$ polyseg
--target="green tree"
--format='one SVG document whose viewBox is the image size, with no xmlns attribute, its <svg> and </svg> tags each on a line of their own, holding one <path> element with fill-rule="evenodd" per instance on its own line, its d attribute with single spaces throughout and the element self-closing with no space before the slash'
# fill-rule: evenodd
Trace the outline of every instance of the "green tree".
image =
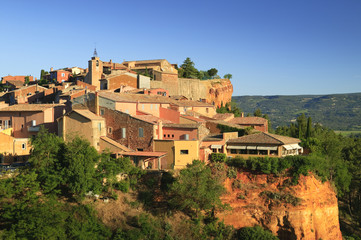
<svg viewBox="0 0 361 240">
<path fill-rule="evenodd" d="M 197 78 L 199 77 L 199 73 L 197 69 L 193 66 L 195 65 L 194 62 L 193 63 L 189 57 L 188 58 L 187 57 L 181 66 L 182 71 L 178 72 L 179 77 L 182 78 Z"/>
<path fill-rule="evenodd" d="M 220 196 L 226 191 L 221 180 L 212 175 L 211 169 L 199 160 L 194 160 L 192 164 L 188 164 L 186 168 L 181 170 L 178 178 L 173 184 L 171 188 L 171 196 L 170 204 L 189 213 L 195 217 L 198 218 L 203 210 L 204 211 L 208 212 L 217 208 L 218 207 L 224 207 L 220 200 Z"/>
<path fill-rule="evenodd" d="M 260 108 L 257 108 L 253 114 L 254 116 L 258 117 L 262 117 L 262 113 Z"/>
<path fill-rule="evenodd" d="M 307 123 L 307 119 L 304 113 L 303 113 L 297 117 L 296 122 L 297 122 L 298 136 L 300 139 L 305 137 L 306 135 Z"/>
<path fill-rule="evenodd" d="M 90 146 L 89 142 L 79 137 L 75 137 L 72 141 L 66 143 L 65 148 L 63 164 L 62 168 L 64 173 L 64 178 L 70 191 L 71 192 L 81 198 L 85 195 L 85 193 L 91 190 L 97 192 L 99 192 L 101 185 L 100 181 L 96 179 L 96 173 L 95 164 L 99 161 L 99 156 L 97 152 L 94 147 Z"/>
<path fill-rule="evenodd" d="M 226 79 L 232 79 L 233 75 L 232 77 L 232 74 L 228 74 L 230 73 L 224 75 L 225 80 Z"/>
<path fill-rule="evenodd" d="M 312 121 L 311 117 L 308 117 L 307 123 L 306 138 L 307 139 L 311 137 L 312 137 L 312 130 L 313 132 L 312 127 Z"/>
<path fill-rule="evenodd" d="M 25 85 L 29 84 L 30 81 L 30 77 L 28 76 L 26 76 L 24 80 L 24 83 Z"/>
<path fill-rule="evenodd" d="M 42 126 L 41 126 L 40 130 L 36 136 L 31 139 L 31 143 L 32 147 L 31 154 L 29 160 L 38 176 L 38 180 L 41 184 L 42 189 L 46 193 L 54 192 L 58 192 L 57 189 L 63 180 L 62 173 L 60 166 L 63 157 L 64 147 L 64 143 L 62 139 L 54 134 L 50 133 Z"/>
<path fill-rule="evenodd" d="M 207 71 L 208 75 L 212 78 L 215 76 L 217 76 L 215 75 L 219 72 L 218 71 L 216 68 L 212 68 Z"/>
</svg>

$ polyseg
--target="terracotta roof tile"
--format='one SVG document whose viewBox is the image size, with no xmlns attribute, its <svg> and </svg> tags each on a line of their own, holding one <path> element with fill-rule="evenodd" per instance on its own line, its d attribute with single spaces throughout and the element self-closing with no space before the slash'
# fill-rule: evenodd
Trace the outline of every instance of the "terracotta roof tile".
<svg viewBox="0 0 361 240">
<path fill-rule="evenodd" d="M 104 118 L 95 114 L 92 112 L 86 109 L 77 109 L 72 111 L 75 112 L 90 120 L 104 120 Z"/>
<path fill-rule="evenodd" d="M 19 111 L 43 111 L 50 108 L 61 106 L 65 107 L 65 105 L 63 104 L 17 104 L 8 107 L 2 108 L 1 107 L 0 112 Z"/>
<path fill-rule="evenodd" d="M 279 145 L 292 144 L 301 142 L 299 139 L 273 134 L 261 132 L 261 133 L 254 134 L 243 136 L 235 139 L 231 139 L 226 143 L 235 143 L 254 144 L 266 144 Z"/>
<path fill-rule="evenodd" d="M 187 115 L 181 115 L 181 117 L 191 120 L 198 122 L 205 122 L 205 120 L 191 116 Z"/>
<path fill-rule="evenodd" d="M 228 122 L 236 124 L 245 124 L 249 125 L 256 124 L 266 124 L 267 122 L 268 121 L 264 118 L 258 117 L 236 117 L 238 118 L 234 118 L 229 121 Z"/>
<path fill-rule="evenodd" d="M 123 150 L 124 151 L 128 152 L 132 151 L 132 150 L 121 144 L 108 137 L 104 136 L 101 136 L 103 137 L 99 137 L 103 140 L 113 145 L 118 148 Z"/>
<path fill-rule="evenodd" d="M 197 129 L 199 125 L 200 124 L 180 124 L 170 123 L 166 123 L 162 125 L 165 127 L 174 128 L 186 128 Z"/>
<path fill-rule="evenodd" d="M 140 151 L 137 151 L 133 152 L 129 152 L 121 153 L 125 156 L 136 156 L 153 157 L 162 157 L 166 155 L 168 153 L 166 152 L 150 152 Z"/>
</svg>

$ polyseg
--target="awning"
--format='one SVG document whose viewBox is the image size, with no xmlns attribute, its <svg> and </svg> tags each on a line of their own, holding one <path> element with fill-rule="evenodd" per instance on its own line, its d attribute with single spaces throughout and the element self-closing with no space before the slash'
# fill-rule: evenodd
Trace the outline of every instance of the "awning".
<svg viewBox="0 0 361 240">
<path fill-rule="evenodd" d="M 288 145 L 283 145 L 283 147 L 287 150 L 304 149 L 297 144 L 290 144 Z"/>
<path fill-rule="evenodd" d="M 291 144 L 289 145 L 293 147 L 293 149 L 302 149 L 302 147 L 297 144 Z"/>
<path fill-rule="evenodd" d="M 211 149 L 221 149 L 222 147 L 222 145 L 211 145 Z"/>
<path fill-rule="evenodd" d="M 279 148 L 277 146 L 273 147 L 269 146 L 258 146 L 257 149 L 260 150 L 276 150 Z"/>
<path fill-rule="evenodd" d="M 247 149 L 250 150 L 256 150 L 257 148 L 257 146 L 247 146 Z"/>
<path fill-rule="evenodd" d="M 246 149 L 246 146 L 227 146 L 227 149 Z"/>
</svg>

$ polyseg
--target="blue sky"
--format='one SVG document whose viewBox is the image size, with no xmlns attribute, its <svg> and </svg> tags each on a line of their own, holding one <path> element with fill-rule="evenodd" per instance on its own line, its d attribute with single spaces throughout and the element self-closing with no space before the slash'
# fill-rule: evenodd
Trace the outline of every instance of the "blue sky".
<svg viewBox="0 0 361 240">
<path fill-rule="evenodd" d="M 100 58 L 105 61 L 121 62 L 125 60 L 166 59 L 172 63 L 182 64 L 185 58 L 190 57 L 195 63 L 196 68 L 203 71 L 213 67 L 218 69 L 221 76 L 227 73 L 233 74 L 234 95 L 274 95 L 321 94 L 361 92 L 361 0 L 336 1 L 330 0 L 297 0 L 199 1 L 85 1 L 4 1 L 0 8 L 0 76 L 13 75 L 32 75 L 38 78 L 41 69 L 59 68 L 77 66 L 85 68 L 93 52 L 95 44 Z"/>
</svg>

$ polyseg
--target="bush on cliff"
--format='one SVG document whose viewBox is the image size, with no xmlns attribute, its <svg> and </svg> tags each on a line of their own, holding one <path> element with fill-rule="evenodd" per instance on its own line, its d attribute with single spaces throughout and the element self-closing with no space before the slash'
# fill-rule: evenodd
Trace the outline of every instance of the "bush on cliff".
<svg viewBox="0 0 361 240">
<path fill-rule="evenodd" d="M 238 239 L 247 240 L 253 240 L 257 239 L 262 240 L 278 240 L 278 238 L 271 233 L 272 232 L 266 230 L 259 226 L 254 226 L 256 227 L 248 227 L 242 228 L 238 230 L 237 235 Z"/>
<path fill-rule="evenodd" d="M 257 172 L 267 174 L 287 174 L 291 176 L 293 184 L 297 184 L 300 176 L 301 175 L 307 176 L 311 172 L 318 176 L 323 181 L 332 180 L 336 187 L 339 195 L 341 195 L 348 190 L 351 181 L 351 177 L 348 173 L 346 165 L 342 162 L 338 162 L 336 166 L 330 163 L 331 159 L 317 154 L 313 154 L 306 156 L 288 156 L 284 158 L 257 157 L 246 160 L 240 157 L 233 158 L 227 160 L 227 165 L 243 169 L 257 173 Z"/>
</svg>

